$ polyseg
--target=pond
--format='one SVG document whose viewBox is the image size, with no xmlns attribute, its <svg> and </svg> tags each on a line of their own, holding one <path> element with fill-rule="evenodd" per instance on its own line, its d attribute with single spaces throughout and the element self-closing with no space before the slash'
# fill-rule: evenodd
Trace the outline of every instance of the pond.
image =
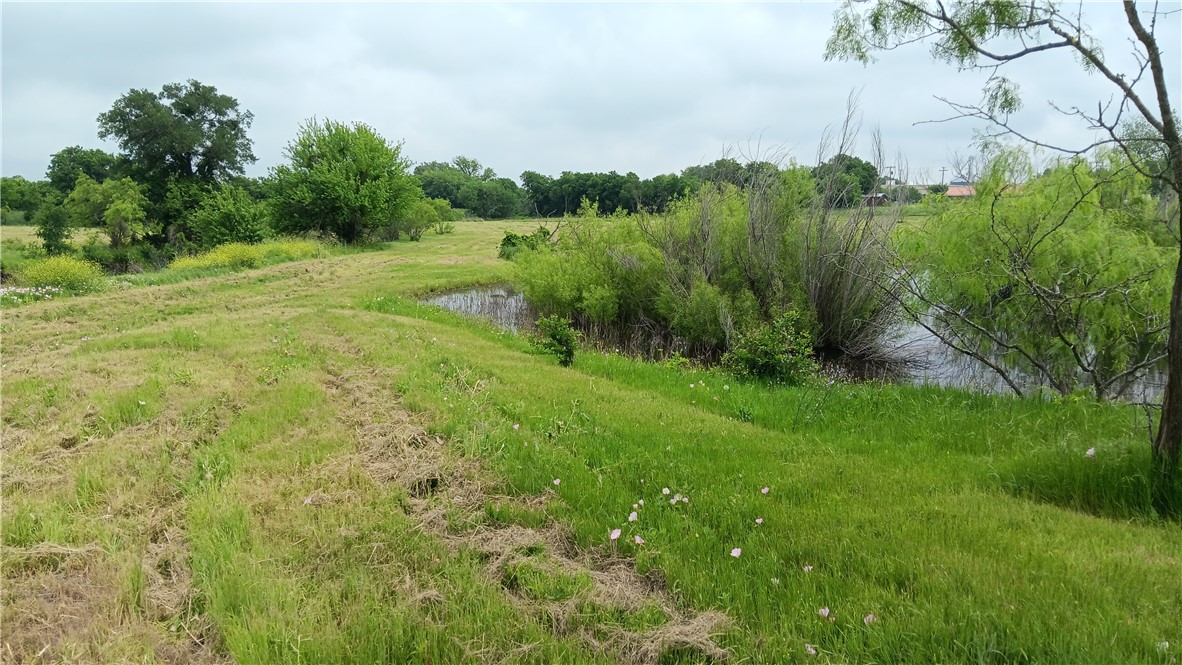
<svg viewBox="0 0 1182 665">
<path fill-rule="evenodd" d="M 1012 391 L 996 372 L 983 363 L 953 350 L 920 325 L 912 323 L 902 327 L 892 335 L 892 347 L 902 369 L 896 379 L 919 385 L 932 384 L 995 394 L 1008 394 Z M 531 330 L 536 316 L 522 294 L 516 291 L 511 284 L 499 284 L 438 294 L 422 301 L 464 315 L 486 319 L 503 329 L 516 333 Z M 1156 371 L 1138 382 L 1125 398 L 1140 403 L 1159 401 L 1164 390 L 1164 374 Z M 1032 377 L 1018 376 L 1017 383 L 1028 392 L 1041 384 Z"/>
</svg>

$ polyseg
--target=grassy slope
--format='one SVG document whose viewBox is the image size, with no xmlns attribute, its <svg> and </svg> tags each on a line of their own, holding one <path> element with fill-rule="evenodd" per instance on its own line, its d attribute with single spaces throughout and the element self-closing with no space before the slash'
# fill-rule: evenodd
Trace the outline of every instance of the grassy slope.
<svg viewBox="0 0 1182 665">
<path fill-rule="evenodd" d="M 1176 662 L 1176 653 L 1156 651 L 1160 641 L 1182 643 L 1182 532 L 1139 516 L 1135 468 L 1145 444 L 1130 411 L 1081 403 L 1045 404 L 905 387 L 777 390 L 731 384 L 724 377 L 586 354 L 565 370 L 518 340 L 413 303 L 410 294 L 507 276 L 493 249 L 505 224 L 460 224 L 457 234 L 392 245 L 388 251 L 281 265 L 247 273 L 23 307 L 3 312 L 4 649 L 49 660 L 162 661 L 318 662 L 451 661 L 593 662 L 629 654 L 595 645 L 668 622 L 685 609 L 723 611 L 734 623 L 718 640 L 740 656 L 766 662 L 805 661 L 807 642 L 832 662 Z M 409 423 L 448 437 L 448 453 L 435 461 L 480 477 L 484 490 L 468 490 L 460 472 L 439 475 L 456 489 L 425 496 L 374 471 L 371 424 Z M 548 565 L 562 545 L 519 549 L 511 566 L 496 567 L 479 547 L 453 546 L 465 534 L 504 534 L 509 524 L 556 525 L 587 567 L 557 572 Z M 587 590 L 613 563 L 608 531 L 624 530 L 614 551 L 661 573 L 677 608 L 661 607 L 659 595 L 623 610 Z M 697 660 L 702 652 L 672 649 L 665 659 Z M 690 497 L 673 508 L 661 488 Z M 640 498 L 637 522 L 626 518 Z"/>
</svg>

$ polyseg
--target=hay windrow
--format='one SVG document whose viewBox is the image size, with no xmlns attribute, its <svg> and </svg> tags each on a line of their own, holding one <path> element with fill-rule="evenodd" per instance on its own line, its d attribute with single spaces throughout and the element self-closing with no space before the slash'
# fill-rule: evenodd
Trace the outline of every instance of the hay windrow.
<svg viewBox="0 0 1182 665">
<path fill-rule="evenodd" d="M 414 416 L 398 405 L 392 380 L 375 371 L 335 373 L 329 378 L 328 393 L 341 404 L 337 414 L 356 432 L 356 458 L 376 482 L 399 485 L 407 491 L 410 513 L 422 531 L 436 536 L 455 550 L 476 551 L 485 562 L 485 572 L 490 579 L 504 581 L 512 567 L 525 563 L 549 573 L 590 580 L 588 587 L 563 600 L 541 600 L 507 587 L 505 591 L 516 605 L 560 635 L 575 635 L 591 649 L 623 663 L 656 664 L 670 651 L 689 651 L 716 661 L 726 661 L 732 654 L 714 641 L 732 625 L 728 616 L 717 612 L 696 613 L 679 608 L 667 591 L 660 571 L 639 574 L 633 561 L 580 550 L 562 526 L 552 522 L 540 528 L 514 524 L 487 526 L 479 518 L 489 500 L 508 500 L 542 509 L 553 493 L 532 497 L 504 497 L 487 494 L 482 470 L 474 460 L 457 458 L 442 438 L 430 435 Z M 634 630 L 615 625 L 587 625 L 586 607 L 629 613 L 657 609 L 667 620 L 655 627 Z M 413 603 L 427 608 L 447 602 L 446 597 L 432 588 L 412 594 Z M 455 533 L 455 522 L 476 525 Z M 531 645 L 523 645 L 521 655 L 529 651 Z"/>
</svg>

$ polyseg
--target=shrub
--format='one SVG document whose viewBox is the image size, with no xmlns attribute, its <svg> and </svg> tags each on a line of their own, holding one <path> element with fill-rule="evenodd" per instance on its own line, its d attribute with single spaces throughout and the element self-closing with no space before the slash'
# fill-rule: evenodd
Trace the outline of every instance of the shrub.
<svg viewBox="0 0 1182 665">
<path fill-rule="evenodd" d="M 811 356 L 812 350 L 812 340 L 796 311 L 788 310 L 778 316 L 769 324 L 760 324 L 747 332 L 734 335 L 730 351 L 723 357 L 723 363 L 727 370 L 737 375 L 771 380 L 791 385 L 799 385 L 816 372 L 817 367 Z"/>
<path fill-rule="evenodd" d="M 70 256 L 58 255 L 28 264 L 20 273 L 20 280 L 25 286 L 33 288 L 56 287 L 67 293 L 80 294 L 98 290 L 102 283 L 103 272 L 100 266 L 92 262 Z"/>
<path fill-rule="evenodd" d="M 523 235 L 510 232 L 506 232 L 499 246 L 498 253 L 499 258 L 511 260 L 523 249 L 535 250 L 547 245 L 550 241 L 552 232 L 543 225 L 532 233 Z"/>
<path fill-rule="evenodd" d="M 67 253 L 69 249 L 67 242 L 70 235 L 70 223 L 69 216 L 63 208 L 59 206 L 44 205 L 40 208 L 34 218 L 34 223 L 37 227 L 36 235 L 41 238 L 43 247 L 47 254 L 54 255 Z"/>
<path fill-rule="evenodd" d="M 268 213 L 265 204 L 254 200 L 244 189 L 230 184 L 205 198 L 197 208 L 189 215 L 188 222 L 201 248 L 210 248 L 228 243 L 258 244 L 267 238 L 270 232 Z"/>
<path fill-rule="evenodd" d="M 534 342 L 537 347 L 557 357 L 559 364 L 565 366 L 572 366 L 577 345 L 577 333 L 571 326 L 570 320 L 556 315 L 539 318 L 536 323 L 537 335 Z"/>
<path fill-rule="evenodd" d="M 434 226 L 435 233 L 439 235 L 449 234 L 455 231 L 455 224 L 451 222 L 439 221 Z"/>
</svg>

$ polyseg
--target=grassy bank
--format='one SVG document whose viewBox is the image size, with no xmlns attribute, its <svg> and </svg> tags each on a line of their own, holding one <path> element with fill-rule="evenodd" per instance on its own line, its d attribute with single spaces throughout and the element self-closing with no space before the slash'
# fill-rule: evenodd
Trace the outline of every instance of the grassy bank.
<svg viewBox="0 0 1182 665">
<path fill-rule="evenodd" d="M 1177 662 L 1182 610 L 1182 530 L 1146 510 L 1141 475 L 1147 445 L 1135 410 L 1080 402 L 1036 402 L 909 387 L 849 386 L 779 389 L 739 383 L 717 374 L 584 353 L 566 370 L 513 336 L 416 304 L 414 294 L 509 277 L 494 250 L 503 230 L 534 228 L 526 223 L 459 223 L 457 232 L 375 252 L 294 262 L 251 271 L 27 305 L 3 313 L 3 636 L 5 653 L 30 662 L 459 662 L 702 662 L 725 655 L 756 662 Z"/>
</svg>

